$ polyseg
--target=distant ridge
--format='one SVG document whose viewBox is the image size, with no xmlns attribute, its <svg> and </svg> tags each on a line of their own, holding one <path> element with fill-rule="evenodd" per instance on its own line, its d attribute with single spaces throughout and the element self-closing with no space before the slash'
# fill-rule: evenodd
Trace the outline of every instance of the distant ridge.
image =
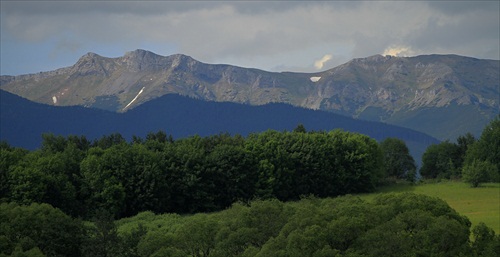
<svg viewBox="0 0 500 257">
<path fill-rule="evenodd" d="M 455 55 L 426 55 L 411 57 L 399 57 L 375 55 L 370 57 L 354 59 L 340 66 L 324 71 L 315 73 L 271 72 L 228 65 L 201 63 L 186 55 L 161 56 L 145 50 L 135 50 L 117 58 L 107 58 L 94 53 L 89 53 L 81 57 L 73 66 L 36 74 L 0 77 L 0 88 L 33 101 L 58 106 L 83 106 L 119 112 L 129 111 L 147 102 L 167 94 L 177 94 L 210 101 L 242 103 L 253 105 L 262 105 L 270 103 L 284 103 L 316 110 L 323 110 L 363 119 L 384 122 L 418 130 L 432 135 L 440 139 L 452 139 L 467 132 L 479 135 L 485 125 L 499 113 L 500 77 L 500 60 L 485 60 Z"/>
<path fill-rule="evenodd" d="M 84 135 L 91 139 L 118 132 L 130 140 L 133 135 L 144 137 L 147 133 L 162 130 L 178 139 L 194 135 L 206 136 L 226 132 L 234 134 L 246 135 L 271 129 L 281 131 L 285 130 L 292 131 L 298 124 L 302 124 L 309 130 L 331 130 L 339 128 L 348 131 L 362 133 L 379 140 L 389 137 L 397 137 L 407 142 L 417 161 L 428 145 L 439 142 L 438 140 L 422 133 L 404 128 L 381 123 L 359 120 L 331 113 L 300 108 L 285 104 L 276 103 L 260 106 L 244 105 L 226 102 L 209 102 L 171 94 L 160 97 L 125 113 L 116 113 L 102 110 L 79 107 L 57 107 L 35 103 L 4 91 L 0 89 L 0 117 L 2 121 L 0 125 L 0 139 L 5 140 L 13 145 L 30 149 L 34 149 L 40 146 L 42 133 L 53 133 L 59 135 Z"/>
</svg>

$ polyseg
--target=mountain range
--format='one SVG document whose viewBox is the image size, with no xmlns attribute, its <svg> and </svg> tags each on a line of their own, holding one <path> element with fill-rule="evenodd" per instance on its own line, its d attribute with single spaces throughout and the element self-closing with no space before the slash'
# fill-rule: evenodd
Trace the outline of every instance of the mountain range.
<svg viewBox="0 0 500 257">
<path fill-rule="evenodd" d="M 375 56 L 355 59 L 332 69 L 316 73 L 271 72 L 255 69 L 218 64 L 206 64 L 184 55 L 161 56 L 145 50 L 135 50 L 117 58 L 108 58 L 92 53 L 82 56 L 75 65 L 52 71 L 16 76 L 0 76 L 0 89 L 13 93 L 35 102 L 59 106 L 81 106 L 123 113 L 131 111 L 148 102 L 169 94 L 177 94 L 207 101 L 228 102 L 251 105 L 263 105 L 271 103 L 283 103 L 315 110 L 322 110 L 365 120 L 378 121 L 420 131 L 442 140 L 455 138 L 468 132 L 478 136 L 486 124 L 499 113 L 500 60 L 484 60 L 454 55 L 426 55 L 413 57 Z"/>
</svg>

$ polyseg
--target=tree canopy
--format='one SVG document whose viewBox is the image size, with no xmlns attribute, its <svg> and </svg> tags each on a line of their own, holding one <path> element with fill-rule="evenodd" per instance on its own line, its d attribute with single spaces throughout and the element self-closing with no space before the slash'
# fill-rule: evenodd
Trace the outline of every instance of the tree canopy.
<svg viewBox="0 0 500 257">
<path fill-rule="evenodd" d="M 394 177 L 400 179 L 406 179 L 410 181 L 414 181 L 416 174 L 416 166 L 415 162 L 413 158 L 410 154 L 409 150 L 405 142 L 399 139 L 395 138 L 388 138 L 383 140 L 380 144 L 384 159 L 385 169 L 388 177 Z"/>
<path fill-rule="evenodd" d="M 5 146 L 1 148 L 3 160 L 0 175 L 5 178 L 0 187 L 3 199 L 21 204 L 48 203 L 75 217 L 91 218 L 99 209 L 109 211 L 116 218 L 131 216 L 143 211 L 189 213 L 222 210 L 237 201 L 247 201 L 257 198 L 263 199 L 276 198 L 283 201 L 296 200 L 305 195 L 324 197 L 363 192 L 371 192 L 385 175 L 381 149 L 376 141 L 364 135 L 337 130 L 328 132 L 308 132 L 301 126 L 295 132 L 268 131 L 249 135 L 246 139 L 238 135 L 221 134 L 203 138 L 198 136 L 175 140 L 164 132 L 150 133 L 144 140 L 137 137 L 129 144 L 117 133 L 90 142 L 83 137 L 73 136 L 65 137 L 45 134 L 42 148 L 31 152 L 23 151 Z"/>
<path fill-rule="evenodd" d="M 31 152 L 0 143 L 0 256 L 206 256 L 478 256 L 498 256 L 500 252 L 500 237 L 482 223 L 471 230 L 469 220 L 459 214 L 440 199 L 408 193 L 378 195 L 372 202 L 348 195 L 371 191 L 387 176 L 406 178 L 416 167 L 403 141 L 388 138 L 379 144 L 367 136 L 338 130 L 327 132 L 308 132 L 300 126 L 293 132 L 268 131 L 244 137 L 237 135 L 221 134 L 208 137 L 197 136 L 176 140 L 164 132 L 149 133 L 144 140 L 136 136 L 129 144 L 117 133 L 91 142 L 80 136 L 65 137 L 45 134 L 42 148 Z M 424 156 L 423 175 L 427 177 L 461 176 L 472 183 L 481 183 L 486 175 L 490 180 L 492 169 L 497 174 L 496 148 L 498 123 L 496 119 L 485 131 L 477 143 L 469 134 L 457 139 L 457 144 L 446 142 L 430 147 Z M 481 147 L 489 147 L 490 152 L 482 151 Z"/>
<path fill-rule="evenodd" d="M 423 165 L 420 171 L 421 175 L 425 178 L 461 178 L 466 182 L 471 184 L 474 188 L 485 182 L 500 182 L 500 116 L 490 122 L 484 129 L 479 139 L 477 141 L 472 134 L 468 133 L 457 138 L 457 142 L 453 143 L 446 141 L 428 147 L 422 157 Z"/>
<path fill-rule="evenodd" d="M 496 182 L 500 182 L 500 119 L 498 117 L 489 123 L 484 129 L 479 140 L 467 148 L 466 154 L 464 160 L 464 166 L 462 172 L 464 180 L 469 183 L 474 187 L 478 187 L 480 183 L 492 181 Z"/>
</svg>

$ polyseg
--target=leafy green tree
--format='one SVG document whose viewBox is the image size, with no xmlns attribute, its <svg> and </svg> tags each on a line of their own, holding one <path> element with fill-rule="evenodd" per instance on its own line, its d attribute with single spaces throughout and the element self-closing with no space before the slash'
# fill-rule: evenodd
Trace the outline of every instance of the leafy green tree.
<svg viewBox="0 0 500 257">
<path fill-rule="evenodd" d="M 105 210 L 97 210 L 94 216 L 93 224 L 88 225 L 86 229 L 86 235 L 85 240 L 82 244 L 82 248 L 83 256 L 94 257 L 98 257 L 119 256 L 123 251 L 120 239 L 118 236 L 117 229 L 114 222 L 113 214 L 108 212 Z"/>
<path fill-rule="evenodd" d="M 0 204 L 0 239 L 3 243 L 0 252 L 7 255 L 14 254 L 21 256 L 21 252 L 28 256 L 27 250 L 31 256 L 40 256 L 40 250 L 44 255 L 51 256 L 80 256 L 80 246 L 83 236 L 82 224 L 78 221 L 73 219 L 59 210 L 47 204 L 39 204 L 35 203 L 28 206 L 20 206 L 11 202 L 10 204 Z"/>
<path fill-rule="evenodd" d="M 388 177 L 392 177 L 400 179 L 407 179 L 411 181 L 414 181 L 416 173 L 416 166 L 415 162 L 413 158 L 410 154 L 405 142 L 399 139 L 395 138 L 387 138 L 380 143 L 380 145 L 384 158 L 385 169 Z"/>
<path fill-rule="evenodd" d="M 143 223 L 139 223 L 139 225 L 129 233 L 120 236 L 122 246 L 121 249 L 121 256 L 126 257 L 140 257 L 138 246 L 141 240 L 144 238 L 148 231 L 146 227 L 141 224 Z"/>
<path fill-rule="evenodd" d="M 173 144 L 167 144 L 164 149 L 165 157 L 165 174 L 168 187 L 166 191 L 169 197 L 167 212 L 188 213 L 192 213 L 201 210 L 207 206 L 212 204 L 211 197 L 202 186 L 201 177 L 205 163 L 206 153 L 206 142 L 200 136 L 195 136 L 186 139 L 178 140 Z"/>
<path fill-rule="evenodd" d="M 213 149 L 206 157 L 204 173 L 200 174 L 202 187 L 213 197 L 213 207 L 218 210 L 228 207 L 233 203 L 239 200 L 244 201 L 250 199 L 254 196 L 254 188 L 257 181 L 256 170 L 256 166 L 251 158 L 247 158 L 248 152 L 241 146 L 237 146 L 225 144 L 220 144 Z"/>
<path fill-rule="evenodd" d="M 92 148 L 86 158 L 81 162 L 82 186 L 81 192 L 85 197 L 86 215 L 90 215 L 98 210 L 105 210 L 117 216 L 123 212 L 125 205 L 125 190 L 122 183 L 119 180 L 113 170 L 106 167 L 106 165 L 112 165 L 115 163 L 105 163 L 102 156 L 106 152 L 98 148 Z M 118 158 L 121 155 L 117 155 Z"/>
<path fill-rule="evenodd" d="M 478 187 L 482 183 L 490 181 L 492 176 L 498 175 L 497 167 L 489 162 L 487 161 L 483 161 L 476 159 L 471 163 L 464 166 L 462 176 L 463 181 L 467 183 L 471 184 L 472 187 Z"/>
<path fill-rule="evenodd" d="M 369 231 L 359 239 L 355 248 L 361 253 L 367 256 L 429 256 L 432 254 L 439 256 L 457 256 L 464 251 L 464 246 L 467 246 L 468 238 L 468 227 L 464 226 L 455 220 L 452 220 L 442 216 L 434 217 L 431 213 L 416 209 L 401 213 L 389 221 Z"/>
<path fill-rule="evenodd" d="M 478 141 L 470 147 L 467 151 L 465 161 L 465 165 L 470 165 L 475 160 L 486 161 L 496 166 L 497 175 L 492 178 L 498 182 L 500 175 L 500 119 L 498 116 L 488 124 L 484 129 Z"/>
<path fill-rule="evenodd" d="M 454 176 L 459 176 L 460 174 L 461 163 L 460 162 L 460 151 L 459 147 L 455 144 L 448 141 L 445 141 L 438 144 L 430 145 L 426 150 L 423 155 L 422 160 L 422 167 L 420 170 L 421 175 L 425 178 L 450 178 Z"/>
<path fill-rule="evenodd" d="M 157 212 L 161 212 L 165 211 L 165 205 L 168 201 L 167 187 L 167 183 L 164 172 L 162 170 L 163 163 L 161 154 L 154 150 L 149 149 L 144 145 L 137 144 L 131 145 L 122 144 L 124 145 L 117 145 L 105 150 L 105 152 L 101 158 L 101 162 L 104 170 L 108 170 L 117 180 L 123 188 L 124 192 L 124 212 L 120 215 L 127 216 L 134 215 L 142 211 L 149 210 Z"/>
<path fill-rule="evenodd" d="M 179 227 L 176 234 L 177 238 L 177 244 L 179 249 L 185 252 L 186 255 L 196 257 L 209 257 L 215 248 L 216 243 L 215 239 L 218 231 L 218 222 L 212 218 L 214 217 L 203 214 L 198 214 L 191 217 L 189 217 L 187 221 Z"/>
<path fill-rule="evenodd" d="M 91 142 L 84 136 L 69 135 L 67 138 L 68 144 L 72 144 L 75 145 L 76 148 L 82 151 L 87 151 L 91 146 Z"/>
<path fill-rule="evenodd" d="M 80 187 L 80 162 L 84 158 L 87 145 L 84 137 L 80 138 L 75 136 L 71 136 L 67 139 L 61 136 L 55 136 L 51 134 L 44 134 L 44 141 L 42 149 L 23 155 L 21 159 L 17 159 L 14 165 L 9 165 L 7 179 L 10 197 L 10 201 L 14 201 L 24 204 L 29 204 L 33 202 L 44 203 L 48 203 L 55 207 L 60 208 L 65 212 L 73 216 L 77 216 L 81 213 L 83 206 L 79 193 Z M 19 152 L 19 150 L 13 149 L 5 157 L 12 158 L 14 153 Z"/>
<path fill-rule="evenodd" d="M 9 180 L 11 196 L 11 200 L 23 204 L 30 204 L 34 202 L 43 203 L 47 203 L 71 213 L 74 213 L 76 200 L 76 189 L 69 179 L 67 172 L 68 168 L 61 152 L 49 154 L 39 151 L 28 154 L 23 160 L 11 168 L 9 174 Z"/>
<path fill-rule="evenodd" d="M 273 130 L 258 134 L 250 135 L 246 143 L 246 147 L 251 155 L 258 161 L 257 168 L 259 178 L 256 185 L 257 196 L 264 197 L 275 197 L 281 200 L 299 199 L 301 195 L 307 195 L 311 194 L 324 197 L 356 192 L 364 192 L 371 191 L 383 176 L 382 161 L 382 154 L 376 141 L 363 135 L 338 130 L 327 133 L 323 132 L 307 133 L 280 133 Z"/>
<path fill-rule="evenodd" d="M 37 247 L 36 247 L 29 249 L 31 250 L 23 251 L 21 246 L 17 246 L 14 251 L 9 255 L 8 256 L 13 257 L 45 257 L 46 255 L 42 253 L 42 251 Z M 7 255 L 0 253 L 0 257 L 3 257 Z"/>
<path fill-rule="evenodd" d="M 459 153 L 460 161 L 459 166 L 463 166 L 466 156 L 468 149 L 472 147 L 476 142 L 477 141 L 475 137 L 470 133 L 467 133 L 463 135 L 458 137 L 456 145 L 457 144 L 459 149 Z"/>
<path fill-rule="evenodd" d="M 386 194 L 379 196 L 372 204 L 355 197 L 344 197 L 318 200 L 306 199 L 292 204 L 292 210 L 286 213 L 286 223 L 281 227 L 275 227 L 275 236 L 264 237 L 264 243 L 260 245 L 252 245 L 246 248 L 240 256 L 435 256 L 470 256 L 469 233 L 470 222 L 450 208 L 444 201 L 426 196 L 413 194 Z"/>
<path fill-rule="evenodd" d="M 101 149 L 105 149 L 109 148 L 114 145 L 117 145 L 126 143 L 126 141 L 121 134 L 117 133 L 113 133 L 113 134 L 103 136 L 100 138 L 96 140 L 95 139 L 91 145 L 93 147 L 100 147 Z"/>
<path fill-rule="evenodd" d="M 139 144 L 128 145 L 126 144 L 118 144 L 104 150 L 97 148 L 93 148 L 81 163 L 83 190 L 87 195 L 88 203 L 88 207 L 92 209 L 99 208 L 103 208 L 113 212 L 117 217 L 134 215 L 141 211 L 150 210 L 158 212 L 163 212 L 167 211 L 169 202 L 168 187 L 168 181 L 166 181 L 166 174 L 162 169 L 163 165 L 162 154 L 156 151 L 147 149 L 145 145 Z"/>
<path fill-rule="evenodd" d="M 307 131 L 304 125 L 303 124 L 299 124 L 293 131 L 293 132 L 302 133 L 306 133 Z"/>
<path fill-rule="evenodd" d="M 368 192 L 373 191 L 377 184 L 384 178 L 383 161 L 383 155 L 378 143 L 373 139 L 365 135 L 340 131 L 336 130 L 328 133 L 330 138 L 328 143 L 332 143 L 335 148 L 331 151 L 335 154 L 332 157 L 334 160 L 333 168 L 341 172 L 337 175 L 341 178 L 338 182 L 337 187 L 340 188 L 340 194 L 360 192 Z"/>
<path fill-rule="evenodd" d="M 151 132 L 147 134 L 146 139 L 144 143 L 148 149 L 155 151 L 162 151 L 162 148 L 163 150 L 165 144 L 174 142 L 172 135 L 168 135 L 163 131 L 159 131 L 155 133 Z M 137 139 L 133 139 L 134 142 L 137 142 Z"/>
<path fill-rule="evenodd" d="M 153 133 L 152 132 L 148 133 L 146 137 L 146 141 L 157 141 L 161 143 L 165 143 L 168 142 L 172 143 L 173 141 L 173 139 L 171 135 L 167 135 L 165 132 L 160 130 L 159 132 Z"/>
<path fill-rule="evenodd" d="M 12 169 L 20 163 L 24 157 L 28 154 L 28 151 L 24 149 L 11 147 L 5 141 L 1 141 L 0 144 L 0 202 L 7 201 L 11 196 L 9 178 Z"/>
<path fill-rule="evenodd" d="M 67 139 L 64 137 L 60 135 L 57 136 L 51 133 L 44 133 L 46 134 L 42 134 L 42 145 L 41 149 L 42 151 L 55 153 L 56 152 L 63 152 L 66 147 L 67 143 Z"/>
<path fill-rule="evenodd" d="M 496 235 L 495 234 L 494 230 L 488 227 L 482 222 L 473 228 L 472 233 L 474 239 L 472 243 L 472 249 L 476 257 L 477 256 L 499 256 L 500 252 L 500 236 Z"/>
<path fill-rule="evenodd" d="M 365 256 L 460 256 L 460 254 L 468 251 L 470 221 L 456 212 L 442 200 L 426 196 L 406 193 L 397 195 L 393 194 L 381 195 L 375 199 L 375 205 L 385 212 L 385 219 L 379 219 L 382 223 L 360 236 L 351 250 Z"/>
<path fill-rule="evenodd" d="M 256 243 L 261 240 L 259 237 L 258 232 L 256 228 L 243 227 L 231 228 L 230 229 L 229 225 L 220 229 L 217 235 L 216 242 L 217 240 L 216 249 L 216 256 L 238 256 L 251 247 L 255 247 Z"/>
<path fill-rule="evenodd" d="M 128 218 L 125 220 L 137 219 L 147 228 L 147 233 L 143 235 L 137 245 L 137 252 L 139 255 L 144 257 L 149 256 L 186 256 L 181 250 L 177 248 L 176 243 L 175 231 L 184 223 L 186 216 L 181 216 L 177 214 L 169 214 L 155 215 L 150 212 L 143 212 L 133 218 Z M 122 230 L 124 224 L 122 223 L 124 220 L 120 220 L 121 225 L 120 230 Z M 125 227 L 129 224 L 125 223 Z"/>
</svg>

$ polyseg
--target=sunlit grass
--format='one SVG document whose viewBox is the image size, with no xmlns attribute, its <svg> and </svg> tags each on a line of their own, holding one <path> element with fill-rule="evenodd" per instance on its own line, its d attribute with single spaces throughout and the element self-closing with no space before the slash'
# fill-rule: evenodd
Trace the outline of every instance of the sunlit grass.
<svg viewBox="0 0 500 257">
<path fill-rule="evenodd" d="M 483 221 L 489 227 L 495 230 L 496 235 L 500 233 L 500 183 L 486 183 L 477 188 L 471 188 L 467 183 L 452 181 L 443 181 L 445 182 L 427 183 L 423 183 L 418 185 L 398 184 L 380 188 L 377 193 L 359 195 L 362 199 L 371 200 L 378 194 L 392 192 L 412 192 L 440 198 L 444 200 L 459 213 L 468 217 L 471 222 L 473 227 Z"/>
</svg>

